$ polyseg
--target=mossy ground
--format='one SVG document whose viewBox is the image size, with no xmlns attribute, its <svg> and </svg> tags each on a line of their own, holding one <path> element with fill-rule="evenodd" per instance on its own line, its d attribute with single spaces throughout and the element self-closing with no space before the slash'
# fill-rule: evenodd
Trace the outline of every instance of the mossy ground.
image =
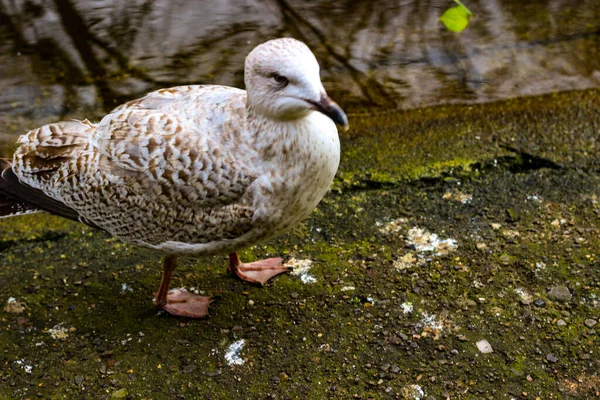
<svg viewBox="0 0 600 400">
<path fill-rule="evenodd" d="M 206 321 L 187 320 L 156 313 L 150 302 L 160 280 L 160 254 L 129 246 L 82 225 L 41 214 L 0 221 L 0 301 L 3 308 L 10 296 L 27 305 L 22 313 L 0 311 L 0 397 L 35 398 L 216 398 L 410 398 L 409 385 L 419 385 L 427 398 L 495 399 L 500 398 L 591 398 L 600 394 L 599 327 L 588 327 L 583 322 L 600 316 L 600 202 L 597 138 L 600 121 L 600 92 L 580 91 L 477 106 L 447 106 L 354 118 L 354 131 L 342 140 L 344 152 L 339 178 L 310 220 L 280 239 L 242 252 L 246 260 L 278 255 L 313 260 L 316 283 L 305 284 L 295 275 L 278 276 L 268 288 L 256 288 L 228 276 L 224 257 L 183 258 L 172 286 L 193 287 L 217 298 Z M 445 255 L 419 255 L 407 245 L 406 232 L 415 225 L 456 241 L 459 247 Z M 242 337 L 244 365 L 229 366 L 223 357 L 227 346 Z M 549 287 L 567 285 L 573 298 L 563 302 L 548 298 Z M 472 194 L 472 201 L 466 204 L 443 197 L 447 192 Z M 395 262 L 410 252 L 416 253 L 416 262 L 401 270 Z M 485 338 L 495 351 L 481 354 L 475 342 Z M 59 324 L 69 337 L 53 340 L 50 330 Z M 397 221 L 397 230 L 384 230 L 390 221 Z M 413 303 L 413 311 L 405 313 L 401 304 Z M 519 293 L 531 295 L 527 301 Z"/>
</svg>

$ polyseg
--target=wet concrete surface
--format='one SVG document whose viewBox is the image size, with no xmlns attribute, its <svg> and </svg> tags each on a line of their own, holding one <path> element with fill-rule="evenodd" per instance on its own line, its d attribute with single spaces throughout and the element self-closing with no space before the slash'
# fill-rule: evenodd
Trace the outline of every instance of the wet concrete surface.
<svg viewBox="0 0 600 400">
<path fill-rule="evenodd" d="M 312 262 L 308 280 L 292 274 L 276 278 L 268 288 L 256 288 L 227 275 L 225 258 L 185 258 L 172 283 L 216 297 L 210 317 L 202 322 L 176 318 L 154 311 L 150 299 L 160 280 L 160 255 L 127 245 L 82 225 L 41 214 L 0 221 L 0 290 L 3 309 L 0 313 L 0 396 L 22 398 L 405 398 L 409 399 L 592 398 L 600 393 L 598 320 L 600 315 L 599 160 L 596 148 L 600 103 L 599 91 L 584 90 L 482 105 L 436 107 L 385 114 L 353 122 L 354 129 L 342 138 L 343 160 L 335 185 L 309 220 L 281 239 L 242 252 L 247 260 L 277 255 Z"/>
</svg>

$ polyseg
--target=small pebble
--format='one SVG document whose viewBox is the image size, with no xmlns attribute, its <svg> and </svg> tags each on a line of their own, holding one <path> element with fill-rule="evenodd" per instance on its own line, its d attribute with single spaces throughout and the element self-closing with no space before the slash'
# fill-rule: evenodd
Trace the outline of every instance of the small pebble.
<svg viewBox="0 0 600 400">
<path fill-rule="evenodd" d="M 546 356 L 546 360 L 547 360 L 552 363 L 556 363 L 558 360 L 557 356 L 556 358 L 552 353 L 550 353 Z"/>
<path fill-rule="evenodd" d="M 299 296 L 299 294 L 295 292 L 293 292 L 289 295 L 294 299 L 297 299 Z"/>
<path fill-rule="evenodd" d="M 566 322 L 562 319 L 559 319 L 556 323 L 557 326 L 566 326 Z"/>
<path fill-rule="evenodd" d="M 572 295 L 567 287 L 563 285 L 556 285 L 558 286 L 553 286 L 547 294 L 550 299 L 555 300 L 561 302 L 567 302 L 571 300 L 572 299 Z"/>
<path fill-rule="evenodd" d="M 186 373 L 190 373 L 194 371 L 197 367 L 197 366 L 193 364 L 189 364 L 183 368 L 183 372 Z"/>
<path fill-rule="evenodd" d="M 453 355 L 458 355 L 459 353 L 460 352 L 456 349 L 453 349 L 449 352 Z"/>
<path fill-rule="evenodd" d="M 536 299 L 534 302 L 534 305 L 537 307 L 541 307 L 539 308 L 545 307 L 546 304 L 544 300 L 540 299 Z"/>
<path fill-rule="evenodd" d="M 587 319 L 584 321 L 584 325 L 589 328 L 591 328 L 595 326 L 598 322 L 597 320 L 593 319 Z"/>
<path fill-rule="evenodd" d="M 84 377 L 80 375 L 77 375 L 74 379 L 74 380 L 77 385 L 81 385 L 83 383 L 84 379 Z"/>
</svg>

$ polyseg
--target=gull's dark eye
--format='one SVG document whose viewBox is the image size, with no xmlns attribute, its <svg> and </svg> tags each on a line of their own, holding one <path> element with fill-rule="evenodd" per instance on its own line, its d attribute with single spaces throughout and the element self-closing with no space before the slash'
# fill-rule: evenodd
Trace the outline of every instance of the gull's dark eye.
<svg viewBox="0 0 600 400">
<path fill-rule="evenodd" d="M 287 78 L 284 76 L 283 76 L 276 73 L 272 76 L 277 83 L 283 86 L 287 86 L 288 82 L 289 82 Z"/>
</svg>

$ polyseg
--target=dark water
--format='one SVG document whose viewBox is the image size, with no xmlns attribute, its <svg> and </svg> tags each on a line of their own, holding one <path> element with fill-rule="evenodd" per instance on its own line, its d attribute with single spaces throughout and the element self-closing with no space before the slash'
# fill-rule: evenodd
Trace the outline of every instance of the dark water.
<svg viewBox="0 0 600 400">
<path fill-rule="evenodd" d="M 600 1 L 542 0 L 534 1 L 464 0 L 476 17 L 461 35 L 447 31 L 437 20 L 444 10 L 454 4 L 448 0 L 425 1 L 397 0 L 393 1 L 207 0 L 0 0 L 0 118 L 96 117 L 116 104 L 156 88 L 189 83 L 216 83 L 243 87 L 243 63 L 245 55 L 258 43 L 274 37 L 293 36 L 306 42 L 314 51 L 321 64 L 324 83 L 331 95 L 352 114 L 374 108 L 403 108 L 447 102 L 477 102 L 570 89 L 597 87 L 600 83 Z"/>
</svg>

